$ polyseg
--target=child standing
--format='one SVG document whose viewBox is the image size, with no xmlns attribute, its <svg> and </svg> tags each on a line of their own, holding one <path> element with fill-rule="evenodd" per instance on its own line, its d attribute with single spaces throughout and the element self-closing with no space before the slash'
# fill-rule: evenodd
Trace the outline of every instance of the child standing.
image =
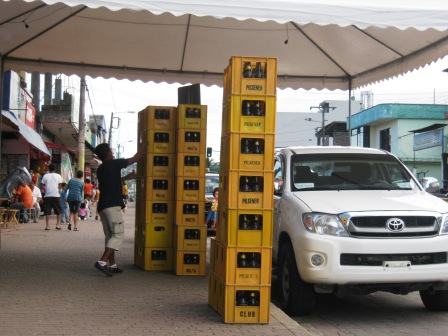
<svg viewBox="0 0 448 336">
<path fill-rule="evenodd" d="M 215 230 L 216 230 L 217 219 L 218 199 L 218 188 L 214 188 L 213 193 L 214 200 L 210 201 L 207 198 L 206 200 L 207 202 L 211 202 L 212 204 L 211 208 L 208 214 L 207 215 L 207 219 L 205 225 L 207 226 L 210 220 L 213 220 L 213 223 L 211 227 L 212 228 Z"/>
<path fill-rule="evenodd" d="M 78 215 L 81 220 L 85 220 L 87 219 L 88 211 L 88 201 L 87 199 L 82 203 L 81 203 L 78 211 Z"/>
<path fill-rule="evenodd" d="M 68 185 L 64 182 L 62 182 L 59 187 L 60 189 L 61 208 L 62 208 L 60 224 L 64 224 L 67 223 L 68 225 L 72 225 L 70 223 L 69 208 L 67 200 L 67 194 L 66 185 Z"/>
</svg>

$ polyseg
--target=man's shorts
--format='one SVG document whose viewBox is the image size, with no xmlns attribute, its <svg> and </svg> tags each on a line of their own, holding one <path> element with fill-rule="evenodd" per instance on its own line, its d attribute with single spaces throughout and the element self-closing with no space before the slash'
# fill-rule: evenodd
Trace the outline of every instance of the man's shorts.
<svg viewBox="0 0 448 336">
<path fill-rule="evenodd" d="M 106 247 L 111 248 L 118 251 L 122 244 L 124 237 L 124 224 L 123 213 L 121 207 L 117 206 L 104 209 L 99 213 L 103 227 L 103 229 L 105 236 L 105 243 Z"/>
<path fill-rule="evenodd" d="M 51 215 L 51 212 L 53 208 L 55 214 L 61 214 L 62 210 L 61 205 L 61 201 L 60 197 L 44 197 L 44 204 L 43 202 L 44 210 L 44 215 L 48 216 Z"/>
</svg>

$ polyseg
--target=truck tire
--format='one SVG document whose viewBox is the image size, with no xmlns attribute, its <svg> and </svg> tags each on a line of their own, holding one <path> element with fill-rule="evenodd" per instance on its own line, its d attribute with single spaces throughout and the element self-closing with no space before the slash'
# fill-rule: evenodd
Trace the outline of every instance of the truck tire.
<svg viewBox="0 0 448 336">
<path fill-rule="evenodd" d="M 279 257 L 278 281 L 280 296 L 280 304 L 282 309 L 290 316 L 302 316 L 309 315 L 314 308 L 316 303 L 316 294 L 312 285 L 303 281 L 300 277 L 297 268 L 293 248 L 289 242 L 281 246 Z"/>
<path fill-rule="evenodd" d="M 448 311 L 448 290 L 420 290 L 420 296 L 423 303 L 426 308 L 431 311 Z"/>
</svg>

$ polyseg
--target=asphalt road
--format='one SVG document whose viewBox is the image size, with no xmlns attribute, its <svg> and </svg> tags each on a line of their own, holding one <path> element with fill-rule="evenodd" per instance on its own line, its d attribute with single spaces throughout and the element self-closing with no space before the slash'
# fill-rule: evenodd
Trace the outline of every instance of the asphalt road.
<svg viewBox="0 0 448 336">
<path fill-rule="evenodd" d="M 312 335 L 327 336 L 375 336 L 379 335 L 396 336 L 410 335 L 415 336 L 440 336 L 448 334 L 448 312 L 432 312 L 425 309 L 417 291 L 407 295 L 397 295 L 381 292 L 360 296 L 356 295 L 343 297 L 339 297 L 332 295 L 325 295 L 319 296 L 315 312 L 309 316 L 292 318 Z M 272 302 L 278 306 L 278 301 L 276 297 L 276 292 L 273 288 Z M 275 288 L 275 278 L 273 284 Z"/>
</svg>

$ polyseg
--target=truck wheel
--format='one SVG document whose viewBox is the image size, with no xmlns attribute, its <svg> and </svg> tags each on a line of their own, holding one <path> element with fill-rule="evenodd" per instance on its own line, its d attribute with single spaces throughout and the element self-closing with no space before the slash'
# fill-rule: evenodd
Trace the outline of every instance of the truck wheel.
<svg viewBox="0 0 448 336">
<path fill-rule="evenodd" d="M 309 315 L 315 306 L 316 296 L 313 286 L 305 282 L 301 279 L 297 269 L 296 262 L 293 249 L 290 243 L 282 245 L 279 255 L 278 281 L 280 289 L 280 301 L 281 307 L 289 316 L 302 316 Z"/>
<path fill-rule="evenodd" d="M 423 303 L 426 308 L 431 311 L 448 311 L 448 290 L 420 290 L 420 296 Z"/>
</svg>

